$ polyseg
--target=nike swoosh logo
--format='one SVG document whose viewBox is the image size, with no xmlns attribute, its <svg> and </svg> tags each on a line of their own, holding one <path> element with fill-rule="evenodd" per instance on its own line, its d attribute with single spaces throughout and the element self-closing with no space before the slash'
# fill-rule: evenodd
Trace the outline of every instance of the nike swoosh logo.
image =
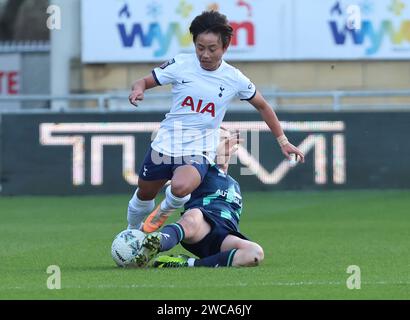
<svg viewBox="0 0 410 320">
<path fill-rule="evenodd" d="M 182 80 L 182 84 L 185 84 L 193 82 L 194 81 L 188 81 Z"/>
</svg>

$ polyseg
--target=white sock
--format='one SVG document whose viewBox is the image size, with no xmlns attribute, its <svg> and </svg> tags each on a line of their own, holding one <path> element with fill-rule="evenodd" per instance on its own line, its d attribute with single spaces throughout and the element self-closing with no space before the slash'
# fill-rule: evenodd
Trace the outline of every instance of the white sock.
<svg viewBox="0 0 410 320">
<path fill-rule="evenodd" d="M 184 204 L 190 200 L 191 194 L 186 195 L 185 197 L 179 198 L 172 194 L 171 190 L 171 186 L 169 185 L 166 189 L 165 195 L 166 193 L 166 195 L 165 199 L 161 202 L 160 209 L 160 215 L 167 215 L 167 216 L 171 215 L 174 210 L 183 207 Z"/>
<path fill-rule="evenodd" d="M 186 261 L 188 262 L 188 267 L 194 267 L 194 263 L 196 259 L 194 258 L 190 258 Z"/>
<path fill-rule="evenodd" d="M 155 206 L 155 200 L 146 200 L 148 201 L 140 200 L 137 195 L 138 188 L 129 202 L 128 207 L 127 215 L 128 225 L 128 229 L 141 229 L 141 224 L 145 217 L 147 215 L 152 212 Z"/>
</svg>

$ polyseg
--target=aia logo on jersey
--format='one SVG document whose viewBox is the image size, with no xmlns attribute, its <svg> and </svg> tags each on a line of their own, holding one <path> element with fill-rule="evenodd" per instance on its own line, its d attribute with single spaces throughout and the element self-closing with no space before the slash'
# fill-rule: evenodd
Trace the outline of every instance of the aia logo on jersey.
<svg viewBox="0 0 410 320">
<path fill-rule="evenodd" d="M 215 104 L 211 102 L 210 102 L 203 106 L 204 103 L 202 99 L 199 99 L 199 100 L 196 106 L 195 103 L 192 97 L 191 96 L 187 96 L 181 105 L 183 107 L 190 107 L 192 111 L 194 111 L 200 113 L 210 113 L 212 117 L 215 117 Z"/>
</svg>

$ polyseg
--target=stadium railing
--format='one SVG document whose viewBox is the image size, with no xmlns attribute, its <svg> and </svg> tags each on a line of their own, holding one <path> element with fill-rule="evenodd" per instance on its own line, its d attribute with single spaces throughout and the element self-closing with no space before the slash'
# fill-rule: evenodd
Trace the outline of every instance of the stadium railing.
<svg viewBox="0 0 410 320">
<path fill-rule="evenodd" d="M 0 41 L 0 53 L 31 53 L 46 52 L 50 52 L 51 46 L 50 41 L 46 40 L 33 40 L 31 41 Z"/>
<path fill-rule="evenodd" d="M 367 91 L 324 91 L 290 92 L 260 89 L 262 93 L 275 110 L 286 111 L 367 111 L 410 111 L 410 90 L 389 90 Z M 129 92 L 108 92 L 104 93 L 73 94 L 60 96 L 48 95 L 28 95 L 0 96 L 0 113 L 11 112 L 36 112 L 41 111 L 60 112 L 86 112 L 90 111 L 109 112 L 135 110 L 139 112 L 161 112 L 169 110 L 170 102 L 172 98 L 171 93 L 146 93 L 141 108 L 134 108 L 128 101 Z M 238 100 L 232 103 L 230 110 L 235 111 L 248 111 L 253 109 L 243 107 L 243 103 Z M 43 108 L 30 108 L 28 102 L 37 102 L 39 101 L 47 102 Z"/>
</svg>

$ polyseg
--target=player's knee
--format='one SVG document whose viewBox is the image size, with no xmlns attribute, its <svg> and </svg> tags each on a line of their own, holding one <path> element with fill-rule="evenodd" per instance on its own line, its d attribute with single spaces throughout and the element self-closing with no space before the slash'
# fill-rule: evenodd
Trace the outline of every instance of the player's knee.
<svg viewBox="0 0 410 320">
<path fill-rule="evenodd" d="M 257 265 L 261 263 L 264 259 L 264 253 L 263 249 L 260 245 L 256 244 L 254 244 L 253 253 L 254 257 L 254 261 L 255 265 Z"/>
<path fill-rule="evenodd" d="M 175 180 L 177 181 L 171 181 L 171 191 L 174 196 L 179 197 L 181 198 L 186 196 L 192 192 L 192 187 L 185 181 L 181 181 Z"/>
<path fill-rule="evenodd" d="M 248 255 L 247 255 L 249 259 L 247 265 L 250 266 L 256 266 L 260 264 L 264 259 L 264 252 L 261 246 L 255 243 L 254 243 L 246 250 L 248 251 Z"/>
</svg>

